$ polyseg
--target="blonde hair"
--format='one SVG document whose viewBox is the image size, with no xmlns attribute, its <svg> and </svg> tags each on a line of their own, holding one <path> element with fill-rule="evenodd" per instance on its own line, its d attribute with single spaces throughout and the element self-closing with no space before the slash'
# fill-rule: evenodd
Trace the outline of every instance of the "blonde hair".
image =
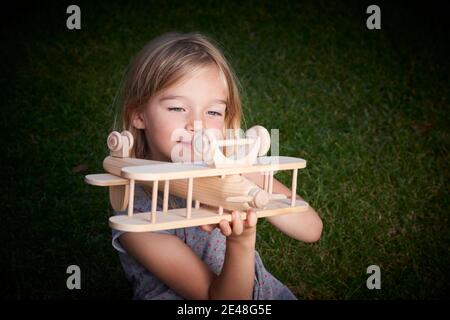
<svg viewBox="0 0 450 320">
<path fill-rule="evenodd" d="M 129 68 L 125 81 L 122 87 L 120 103 L 121 109 L 121 129 L 131 131 L 135 141 L 130 156 L 138 158 L 151 159 L 144 130 L 135 128 L 132 123 L 132 117 L 137 112 L 141 112 L 150 99 L 155 95 L 175 84 L 187 75 L 192 73 L 201 68 L 212 64 L 217 66 L 228 90 L 227 105 L 225 116 L 225 129 L 239 129 L 241 120 L 241 102 L 239 94 L 237 79 L 227 61 L 213 41 L 206 36 L 196 32 L 190 33 L 169 32 L 162 35 L 152 40 L 137 54 Z"/>
</svg>

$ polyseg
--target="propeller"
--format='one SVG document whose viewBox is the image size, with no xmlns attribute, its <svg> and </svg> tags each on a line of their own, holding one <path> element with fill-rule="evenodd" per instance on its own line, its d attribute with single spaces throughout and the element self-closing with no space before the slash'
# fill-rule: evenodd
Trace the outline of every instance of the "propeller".
<svg viewBox="0 0 450 320">
<path fill-rule="evenodd" d="M 263 192 L 259 192 L 254 195 L 233 196 L 229 197 L 226 198 L 226 201 L 232 203 L 248 203 L 252 206 L 254 207 L 261 208 L 265 207 L 269 201 L 287 199 L 286 195 L 280 194 L 268 194 L 262 190 L 261 191 Z"/>
<path fill-rule="evenodd" d="M 249 202 L 253 200 L 253 196 L 230 196 L 232 197 L 227 197 L 226 200 L 227 202 L 236 203 L 242 203 Z"/>
</svg>

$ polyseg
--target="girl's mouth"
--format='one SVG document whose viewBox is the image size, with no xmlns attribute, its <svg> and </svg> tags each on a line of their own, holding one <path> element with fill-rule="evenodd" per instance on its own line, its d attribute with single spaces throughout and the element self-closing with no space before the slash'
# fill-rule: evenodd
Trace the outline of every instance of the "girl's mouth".
<svg viewBox="0 0 450 320">
<path fill-rule="evenodd" d="M 185 146 L 191 147 L 192 143 L 192 141 L 177 141 L 177 143 L 181 143 L 184 147 Z"/>
</svg>

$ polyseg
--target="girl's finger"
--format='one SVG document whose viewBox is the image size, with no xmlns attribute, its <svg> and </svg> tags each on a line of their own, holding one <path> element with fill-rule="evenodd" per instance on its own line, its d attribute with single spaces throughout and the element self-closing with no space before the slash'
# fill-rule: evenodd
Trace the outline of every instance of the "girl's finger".
<svg viewBox="0 0 450 320">
<path fill-rule="evenodd" d="M 256 226 L 258 218 L 256 213 L 253 209 L 249 209 L 247 213 L 247 218 L 245 223 L 245 227 L 247 228 L 251 228 Z"/>
<path fill-rule="evenodd" d="M 222 234 L 225 234 L 223 235 L 227 236 L 231 235 L 232 231 L 229 222 L 226 220 L 221 220 L 219 224 L 219 226 L 221 230 Z"/>
<path fill-rule="evenodd" d="M 241 235 L 244 229 L 243 221 L 242 221 L 240 212 L 238 211 L 233 211 L 232 216 L 232 217 L 233 235 Z"/>
</svg>

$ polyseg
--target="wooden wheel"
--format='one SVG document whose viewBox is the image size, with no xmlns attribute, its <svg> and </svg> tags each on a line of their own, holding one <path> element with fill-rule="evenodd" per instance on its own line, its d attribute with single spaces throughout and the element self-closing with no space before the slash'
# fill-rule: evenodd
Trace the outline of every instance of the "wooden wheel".
<svg viewBox="0 0 450 320">
<path fill-rule="evenodd" d="M 134 140 L 133 135 L 128 131 L 126 130 L 122 132 L 121 135 L 127 137 L 129 142 L 129 150 L 131 150 L 133 146 L 134 142 Z"/>
<path fill-rule="evenodd" d="M 115 131 L 114 131 L 110 133 L 107 139 L 107 143 L 108 147 L 111 151 L 120 151 L 123 146 L 122 136 L 119 132 Z"/>
<path fill-rule="evenodd" d="M 270 148 L 271 142 L 270 134 L 269 133 L 267 129 L 261 126 L 257 125 L 258 126 L 254 126 L 247 130 L 245 134 L 247 138 L 251 138 L 256 139 L 258 136 L 260 139 L 260 148 L 258 154 L 258 156 L 262 156 L 266 155 Z"/>
</svg>

